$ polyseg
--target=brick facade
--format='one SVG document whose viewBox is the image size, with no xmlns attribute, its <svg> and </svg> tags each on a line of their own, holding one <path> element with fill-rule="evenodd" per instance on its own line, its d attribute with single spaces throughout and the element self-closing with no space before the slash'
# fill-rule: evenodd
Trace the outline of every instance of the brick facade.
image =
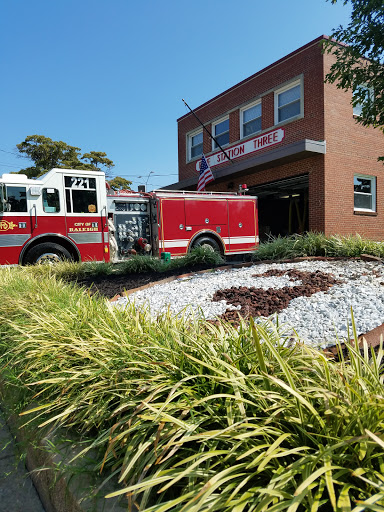
<svg viewBox="0 0 384 512">
<path fill-rule="evenodd" d="M 261 222 L 265 224 L 266 232 L 272 227 L 268 225 L 269 215 L 272 220 L 274 234 L 305 230 L 321 231 L 328 235 L 337 233 L 344 235 L 358 233 L 369 238 L 384 239 L 384 214 L 382 206 L 384 197 L 383 165 L 377 162 L 377 157 L 383 154 L 383 136 L 380 131 L 358 125 L 353 115 L 351 95 L 323 81 L 335 57 L 321 52 L 322 36 L 229 89 L 195 109 L 196 114 L 211 133 L 214 123 L 229 115 L 229 144 L 224 148 L 230 150 L 233 146 L 280 128 L 285 129 L 285 138 L 277 144 L 233 159 L 233 163 L 226 161 L 211 168 L 216 180 L 206 188 L 213 191 L 236 191 L 241 183 L 246 183 L 251 193 L 255 192 L 260 198 L 259 210 Z M 188 149 L 189 134 L 202 127 L 191 113 L 183 116 L 178 121 L 179 182 L 168 188 L 183 188 L 196 189 L 198 174 L 196 167 L 200 157 L 191 160 Z M 372 212 L 354 211 L 354 177 L 356 173 L 376 177 L 376 204 Z M 296 84 L 300 84 L 301 105 L 299 114 L 280 123 L 276 122 L 276 95 L 280 88 L 288 89 Z M 259 100 L 262 110 L 261 131 L 241 139 L 241 109 Z M 208 134 L 203 130 L 203 152 L 213 162 L 212 142 Z"/>
</svg>

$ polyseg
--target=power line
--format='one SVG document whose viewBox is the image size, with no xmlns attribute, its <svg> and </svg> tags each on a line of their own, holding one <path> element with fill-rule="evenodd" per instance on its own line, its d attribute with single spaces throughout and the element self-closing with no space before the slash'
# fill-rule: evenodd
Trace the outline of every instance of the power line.
<svg viewBox="0 0 384 512">
<path fill-rule="evenodd" d="M 20 168 L 20 166 L 15 165 L 3 162 L 0 162 L 1 165 L 4 165 L 10 167 Z"/>
<path fill-rule="evenodd" d="M 29 157 L 21 155 L 18 153 L 7 151 L 0 148 L 0 151 L 8 154 L 11 154 L 18 157 L 22 158 L 29 159 Z"/>
<path fill-rule="evenodd" d="M 126 174 L 118 174 L 118 176 L 122 177 L 126 176 L 132 178 L 145 178 L 149 175 L 147 174 L 136 175 Z M 176 176 L 179 174 L 177 173 L 174 173 L 170 174 L 151 174 L 151 176 L 165 177 L 168 176 Z"/>
</svg>

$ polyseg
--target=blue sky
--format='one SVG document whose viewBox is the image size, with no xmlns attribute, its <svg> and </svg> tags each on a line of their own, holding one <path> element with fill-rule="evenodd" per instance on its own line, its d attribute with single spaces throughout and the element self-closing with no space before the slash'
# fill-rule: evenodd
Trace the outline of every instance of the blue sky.
<svg viewBox="0 0 384 512">
<path fill-rule="evenodd" d="M 333 28 L 348 23 L 351 9 L 340 1 L 335 5 L 323 0 L 188 0 L 2 0 L 0 8 L 0 64 L 2 69 L 0 84 L 1 111 L 0 120 L 0 173 L 16 171 L 31 165 L 31 161 L 17 157 L 16 144 L 22 142 L 27 135 L 40 134 L 81 148 L 82 152 L 103 151 L 116 163 L 112 173 L 133 180 L 133 189 L 145 182 L 151 190 L 177 181 L 177 119 L 187 112 L 182 97 L 193 108 L 322 34 L 330 34 Z"/>
</svg>

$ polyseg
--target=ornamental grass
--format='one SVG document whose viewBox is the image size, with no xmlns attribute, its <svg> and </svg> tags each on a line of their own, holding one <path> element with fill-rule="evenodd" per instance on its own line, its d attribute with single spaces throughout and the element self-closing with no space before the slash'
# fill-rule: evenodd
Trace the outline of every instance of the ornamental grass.
<svg viewBox="0 0 384 512">
<path fill-rule="evenodd" d="M 150 512 L 178 511 L 182 512 L 343 511 L 384 510 L 384 443 L 383 346 L 375 353 L 366 346 L 362 354 L 348 344 L 348 354 L 337 363 L 329 359 L 321 352 L 285 335 L 283 327 L 268 322 L 258 325 L 241 321 L 238 329 L 222 322 L 216 325 L 186 316 L 173 316 L 169 312 L 155 320 L 145 311 L 140 311 L 131 306 L 124 310 L 112 307 L 104 300 L 55 278 L 43 279 L 24 268 L 7 268 L 0 271 L 0 287 L 3 299 L 0 304 L 0 360 L 3 377 L 14 390 L 19 401 L 12 406 L 21 414 L 26 429 L 37 424 L 41 433 L 67 432 L 83 449 L 76 457 L 77 463 L 91 451 L 97 456 L 92 470 L 115 487 L 104 499 L 120 495 L 129 509 Z"/>
<path fill-rule="evenodd" d="M 127 260 L 117 263 L 107 262 L 72 262 L 70 261 L 62 262 L 52 265 L 34 265 L 28 267 L 29 273 L 44 280 L 53 276 L 58 279 L 64 279 L 68 281 L 79 280 L 92 276 L 100 276 L 132 274 L 139 274 L 147 272 L 158 272 L 160 273 L 180 268 L 186 268 L 193 269 L 194 267 L 209 266 L 215 267 L 224 263 L 223 257 L 218 252 L 202 247 L 197 247 L 182 257 L 175 257 L 166 262 L 157 257 L 146 255 L 137 255 L 129 257 Z"/>
<path fill-rule="evenodd" d="M 362 254 L 367 254 L 384 258 L 384 243 L 363 238 L 359 235 L 342 236 L 336 235 L 327 237 L 322 233 L 312 232 L 308 232 L 301 235 L 297 234 L 285 237 L 275 237 L 271 236 L 266 242 L 260 244 L 258 250 L 253 254 L 253 259 L 258 260 L 280 260 L 298 257 L 316 256 L 333 257 L 358 257 Z"/>
</svg>

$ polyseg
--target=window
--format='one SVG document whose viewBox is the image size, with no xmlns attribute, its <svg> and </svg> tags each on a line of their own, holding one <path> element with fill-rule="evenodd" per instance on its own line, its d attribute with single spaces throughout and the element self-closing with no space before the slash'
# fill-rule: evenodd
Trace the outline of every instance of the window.
<svg viewBox="0 0 384 512">
<path fill-rule="evenodd" d="M 192 133 L 189 137 L 189 159 L 197 158 L 203 154 L 203 133 L 201 130 L 200 132 L 193 134 Z"/>
<path fill-rule="evenodd" d="M 222 146 L 229 144 L 229 118 L 227 118 L 227 119 L 219 121 L 219 122 L 214 124 L 213 127 L 213 135 L 215 138 L 217 142 L 213 141 L 213 149 L 219 148 L 218 143 L 221 147 Z"/>
<path fill-rule="evenodd" d="M 373 89 L 363 85 L 358 85 L 355 89 L 353 95 L 353 103 L 355 103 L 353 107 L 353 115 L 361 118 L 362 112 L 362 102 L 365 101 L 369 102 L 373 102 L 374 98 L 374 94 Z M 361 102 L 358 101 L 361 100 Z"/>
<path fill-rule="evenodd" d="M 354 210 L 359 211 L 367 211 L 376 212 L 376 178 L 372 176 L 358 175 L 354 175 Z"/>
<path fill-rule="evenodd" d="M 9 212 L 27 212 L 26 187 L 14 186 L 6 186 L 6 201 L 5 210 Z"/>
<path fill-rule="evenodd" d="M 43 191 L 42 198 L 43 204 L 43 208 L 44 212 L 49 213 L 55 213 L 60 211 L 59 191 L 57 189 L 53 188 L 44 188 Z"/>
<path fill-rule="evenodd" d="M 241 138 L 246 137 L 253 134 L 258 132 L 262 130 L 261 121 L 261 101 L 252 106 L 245 108 L 241 110 Z"/>
<path fill-rule="evenodd" d="M 95 178 L 81 177 L 65 176 L 65 181 L 66 203 L 68 213 L 91 213 L 89 214 L 97 213 L 97 201 L 96 180 Z"/>
<path fill-rule="evenodd" d="M 1 214 L 4 210 L 5 212 L 5 194 L 4 189 L 5 191 L 5 186 L 2 184 L 0 184 L 0 212 Z"/>
<path fill-rule="evenodd" d="M 285 87 L 275 92 L 275 124 L 279 123 L 298 116 L 302 113 L 302 102 L 301 83 L 296 81 L 295 83 Z"/>
</svg>

